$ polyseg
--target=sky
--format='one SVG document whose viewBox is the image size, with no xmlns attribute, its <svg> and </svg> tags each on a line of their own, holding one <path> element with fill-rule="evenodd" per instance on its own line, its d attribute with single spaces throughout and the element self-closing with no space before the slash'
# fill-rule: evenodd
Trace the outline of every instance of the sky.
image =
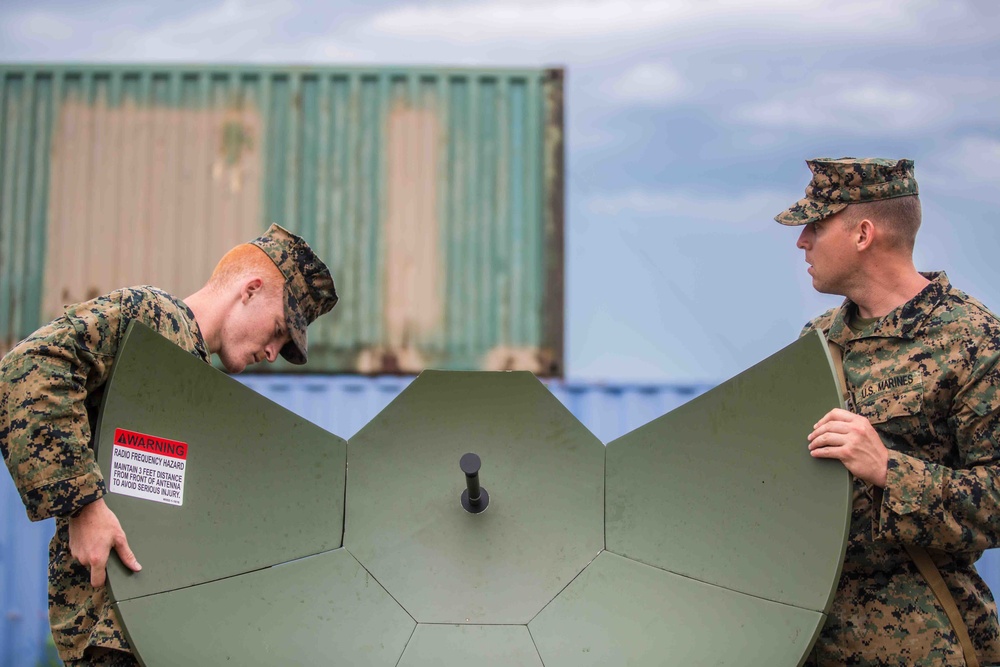
<svg viewBox="0 0 1000 667">
<path fill-rule="evenodd" d="M 804 160 L 813 157 L 885 157 L 914 159 L 925 217 L 914 254 L 918 270 L 946 270 L 953 284 L 1000 311 L 1000 218 L 1000 4 L 991 0 L 542 0 L 307 2 L 299 0 L 176 0 L 138 3 L 70 0 L 0 1 L 0 62 L 197 62 L 340 65 L 557 66 L 566 68 L 566 377 L 597 382 L 722 382 L 792 342 L 806 321 L 842 300 L 813 292 L 802 252 L 794 247 L 799 229 L 779 226 L 772 217 L 802 196 L 810 175 Z"/>
</svg>

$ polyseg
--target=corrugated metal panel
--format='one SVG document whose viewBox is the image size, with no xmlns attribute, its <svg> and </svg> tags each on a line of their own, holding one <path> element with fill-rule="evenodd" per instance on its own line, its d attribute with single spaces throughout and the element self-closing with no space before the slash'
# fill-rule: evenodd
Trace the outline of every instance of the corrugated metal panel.
<svg viewBox="0 0 1000 667">
<path fill-rule="evenodd" d="M 47 542 L 53 530 L 51 521 L 35 524 L 29 522 L 8 476 L 0 482 L 0 521 L 4 521 L 0 535 L 0 590 L 4 627 L 0 637 L 0 665 L 34 665 L 34 655 L 41 659 L 45 639 L 48 635 L 45 589 Z M 310 421 L 342 437 L 350 438 L 376 415 L 412 381 L 412 377 L 384 377 L 245 375 L 237 378 L 256 391 Z M 712 385 L 599 385 L 548 380 L 546 384 L 553 393 L 585 426 L 606 443 L 666 413 L 709 389 Z M 990 588 L 1000 592 L 1000 550 L 991 550 L 976 564 Z"/>
<path fill-rule="evenodd" d="M 154 284 L 184 297 L 198 289 L 223 253 L 276 221 L 307 237 L 331 266 L 343 298 L 334 316 L 320 321 L 310 332 L 310 371 L 415 372 L 425 368 L 514 368 L 559 375 L 563 365 L 563 203 L 562 72 L 558 70 L 498 70 L 148 66 L 8 66 L 0 66 L 0 341 L 8 346 L 60 312 L 63 306 L 128 284 Z"/>
</svg>

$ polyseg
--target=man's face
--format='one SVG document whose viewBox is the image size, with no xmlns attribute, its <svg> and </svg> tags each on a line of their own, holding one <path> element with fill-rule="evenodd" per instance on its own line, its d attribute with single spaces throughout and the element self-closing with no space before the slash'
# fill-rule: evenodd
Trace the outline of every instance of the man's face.
<svg viewBox="0 0 1000 667">
<path fill-rule="evenodd" d="M 820 221 L 805 225 L 797 241 L 797 247 L 805 251 L 805 260 L 809 265 L 808 272 L 812 278 L 813 286 L 818 292 L 845 296 L 849 286 L 855 277 L 854 260 L 856 256 L 854 234 L 843 221 L 842 214 L 838 213 Z"/>
<path fill-rule="evenodd" d="M 284 313 L 283 295 L 280 289 L 267 293 L 260 289 L 245 288 L 241 299 L 223 325 L 221 344 L 217 353 L 227 371 L 231 373 L 240 373 L 249 365 L 263 361 L 273 362 L 278 358 L 281 348 L 290 340 Z"/>
</svg>

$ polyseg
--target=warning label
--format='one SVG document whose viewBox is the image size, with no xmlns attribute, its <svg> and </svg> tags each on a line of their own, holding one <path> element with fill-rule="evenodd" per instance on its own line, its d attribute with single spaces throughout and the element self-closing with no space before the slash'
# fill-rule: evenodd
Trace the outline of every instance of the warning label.
<svg viewBox="0 0 1000 667">
<path fill-rule="evenodd" d="M 184 480 L 188 447 L 186 443 L 116 428 L 112 454 L 110 482 L 107 489 L 111 492 L 179 506 L 183 503 Z"/>
</svg>

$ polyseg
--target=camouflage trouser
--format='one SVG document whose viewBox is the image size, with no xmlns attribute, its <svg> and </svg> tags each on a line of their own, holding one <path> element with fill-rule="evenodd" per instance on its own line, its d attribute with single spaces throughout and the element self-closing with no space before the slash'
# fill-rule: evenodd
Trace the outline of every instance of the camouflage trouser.
<svg viewBox="0 0 1000 667">
<path fill-rule="evenodd" d="M 132 654 L 115 650 L 92 646 L 86 649 L 83 659 L 76 661 L 70 661 L 65 663 L 66 667 L 139 667 L 139 664 Z"/>
</svg>

